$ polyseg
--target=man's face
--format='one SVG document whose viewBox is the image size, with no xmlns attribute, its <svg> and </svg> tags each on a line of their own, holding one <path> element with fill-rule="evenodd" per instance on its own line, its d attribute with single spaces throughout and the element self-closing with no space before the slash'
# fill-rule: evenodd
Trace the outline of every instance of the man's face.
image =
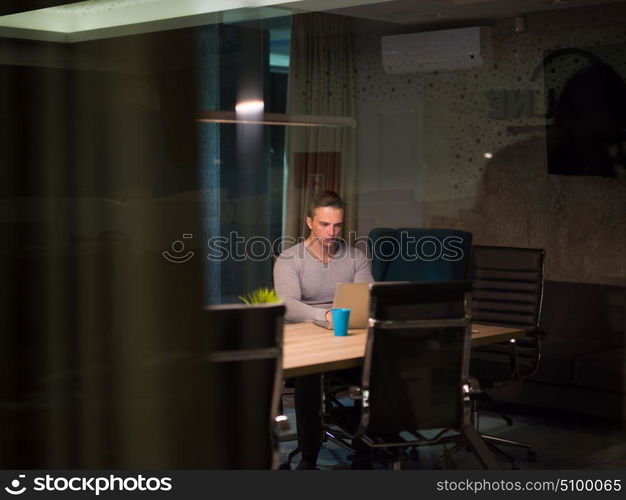
<svg viewBox="0 0 626 500">
<path fill-rule="evenodd" d="M 327 247 L 332 245 L 340 235 L 342 229 L 344 213 L 343 209 L 332 207 L 317 207 L 314 211 L 313 218 L 307 216 L 306 221 L 308 226 L 311 231 L 311 237 L 320 241 L 323 246 Z"/>
</svg>

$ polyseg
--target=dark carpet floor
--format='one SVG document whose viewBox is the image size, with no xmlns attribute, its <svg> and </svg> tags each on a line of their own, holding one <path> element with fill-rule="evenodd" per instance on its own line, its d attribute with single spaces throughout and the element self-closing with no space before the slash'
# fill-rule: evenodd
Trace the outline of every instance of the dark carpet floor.
<svg viewBox="0 0 626 500">
<path fill-rule="evenodd" d="M 508 452 L 513 456 L 518 469 L 626 469 L 626 429 L 617 423 L 587 419 L 564 415 L 541 415 L 525 413 L 508 413 L 513 417 L 514 425 L 509 427 L 498 415 L 488 412 L 481 412 L 481 431 L 497 436 L 531 443 L 537 455 L 536 461 L 530 461 L 525 451 L 521 449 L 508 448 Z M 404 469 L 431 469 L 435 468 L 480 469 L 480 464 L 473 454 L 463 449 L 443 461 L 438 460 L 446 451 L 443 446 L 421 447 L 418 454 L 411 454 L 403 464 Z M 351 460 L 350 452 L 328 440 L 323 446 L 318 461 L 318 466 L 321 470 L 344 469 L 350 468 Z M 295 433 L 296 425 L 291 397 L 286 396 L 284 401 L 285 405 L 285 412 Z M 281 464 L 286 460 L 287 456 L 297 445 L 296 440 L 281 442 Z M 375 469 L 388 467 L 381 461 L 374 460 L 373 465 Z M 297 454 L 291 463 L 293 469 L 299 462 L 300 458 Z M 510 468 L 509 464 L 502 460 L 502 468 Z"/>
</svg>

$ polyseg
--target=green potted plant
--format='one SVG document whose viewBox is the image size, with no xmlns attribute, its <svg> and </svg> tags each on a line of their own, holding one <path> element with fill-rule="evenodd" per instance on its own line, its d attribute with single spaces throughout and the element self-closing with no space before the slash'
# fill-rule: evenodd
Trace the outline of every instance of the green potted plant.
<svg viewBox="0 0 626 500">
<path fill-rule="evenodd" d="M 279 297 L 274 289 L 270 287 L 260 287 L 260 288 L 239 297 L 245 304 L 250 305 L 260 304 L 275 303 L 279 303 L 283 300 Z"/>
</svg>

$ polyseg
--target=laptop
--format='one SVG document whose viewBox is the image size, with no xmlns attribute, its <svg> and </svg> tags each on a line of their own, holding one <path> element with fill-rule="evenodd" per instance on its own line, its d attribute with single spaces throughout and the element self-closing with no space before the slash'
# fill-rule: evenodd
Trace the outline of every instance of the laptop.
<svg viewBox="0 0 626 500">
<path fill-rule="evenodd" d="M 349 329 L 362 328 L 367 328 L 369 313 L 369 287 L 370 283 L 337 283 L 336 286 L 333 308 L 345 308 L 350 309 Z M 314 324 L 327 329 L 332 329 L 332 324 L 327 321 L 322 321 L 314 320 Z"/>
</svg>

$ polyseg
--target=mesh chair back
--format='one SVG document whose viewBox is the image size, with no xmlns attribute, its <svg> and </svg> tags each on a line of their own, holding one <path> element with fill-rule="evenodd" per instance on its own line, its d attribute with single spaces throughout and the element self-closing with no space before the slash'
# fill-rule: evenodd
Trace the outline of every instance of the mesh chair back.
<svg viewBox="0 0 626 500">
<path fill-rule="evenodd" d="M 466 313 L 470 287 L 468 282 L 450 282 L 444 283 L 375 284 L 371 286 L 370 321 L 363 378 L 363 390 L 369 390 L 369 406 L 364 405 L 361 429 L 367 433 L 398 433 L 402 431 L 436 428 L 460 428 L 466 417 L 463 401 L 462 386 L 467 381 L 470 332 L 470 318 Z"/>
<path fill-rule="evenodd" d="M 506 247 L 474 246 L 472 252 L 471 276 L 472 280 L 472 315 L 475 322 L 510 326 L 533 330 L 538 327 L 543 291 L 543 272 L 544 250 Z"/>
<path fill-rule="evenodd" d="M 369 241 L 372 246 L 372 272 L 376 281 L 440 282 L 467 279 L 472 238 L 472 234 L 461 230 L 437 228 L 375 228 L 369 232 Z"/>
<path fill-rule="evenodd" d="M 277 464 L 277 443 L 273 432 L 274 418 L 278 415 L 279 403 L 282 381 L 282 352 L 283 320 L 285 309 L 283 305 L 270 304 L 253 306 L 237 305 L 207 307 L 209 337 L 211 390 L 210 399 L 213 431 L 211 435 L 212 460 L 210 466 L 214 468 L 241 469 L 258 469 L 275 468 Z"/>
</svg>

